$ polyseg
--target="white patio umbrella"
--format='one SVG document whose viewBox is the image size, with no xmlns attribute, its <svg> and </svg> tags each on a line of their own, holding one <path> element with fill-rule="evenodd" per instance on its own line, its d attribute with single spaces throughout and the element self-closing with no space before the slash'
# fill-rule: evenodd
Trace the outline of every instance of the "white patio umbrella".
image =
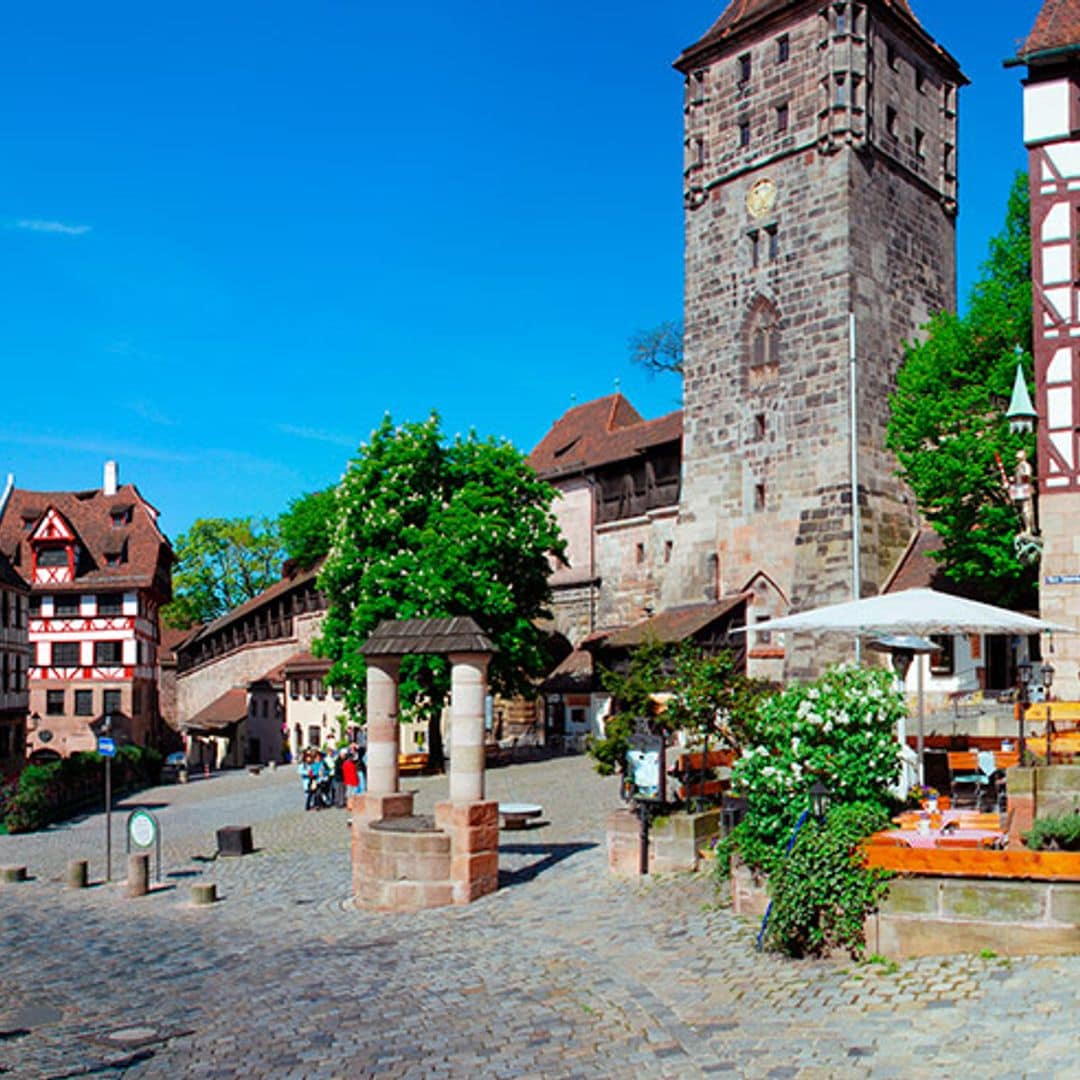
<svg viewBox="0 0 1080 1080">
<path fill-rule="evenodd" d="M 817 633 L 833 631 L 864 635 L 907 634 L 924 637 L 930 634 L 990 633 L 1024 635 L 1038 633 L 1079 633 L 1080 629 L 1050 622 L 1005 609 L 924 588 L 918 588 L 821 607 L 769 621 L 767 630 Z"/>
<path fill-rule="evenodd" d="M 1080 629 L 1050 622 L 1005 609 L 920 587 L 817 608 L 767 622 L 768 630 L 814 633 L 838 632 L 859 635 L 911 635 L 924 638 L 932 634 L 999 634 L 1026 635 L 1038 633 L 1079 633 Z M 920 692 L 918 726 L 920 751 L 922 746 L 924 719 Z M 918 771 L 922 775 L 922 760 Z"/>
</svg>

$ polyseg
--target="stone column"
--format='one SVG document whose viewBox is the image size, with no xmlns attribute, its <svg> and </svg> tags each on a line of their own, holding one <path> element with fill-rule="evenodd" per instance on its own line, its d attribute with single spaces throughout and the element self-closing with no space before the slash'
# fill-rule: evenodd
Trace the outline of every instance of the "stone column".
<svg viewBox="0 0 1080 1080">
<path fill-rule="evenodd" d="M 449 783 L 449 797 L 452 802 L 475 802 L 484 800 L 484 712 L 486 692 L 486 671 L 491 658 L 488 654 L 452 654 L 449 658 L 452 664 L 451 717 L 451 753 Z"/>
<path fill-rule="evenodd" d="M 399 734 L 398 727 L 398 674 L 400 661 L 396 658 L 367 658 L 367 684 L 366 688 L 367 708 L 367 791 L 374 796 L 394 794 L 399 791 L 398 774 Z"/>
</svg>

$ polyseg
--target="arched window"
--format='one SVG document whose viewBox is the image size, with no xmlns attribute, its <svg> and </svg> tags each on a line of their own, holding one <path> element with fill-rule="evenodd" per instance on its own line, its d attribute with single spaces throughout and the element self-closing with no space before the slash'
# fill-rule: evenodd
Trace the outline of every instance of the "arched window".
<svg viewBox="0 0 1080 1080">
<path fill-rule="evenodd" d="M 746 326 L 746 339 L 748 359 L 748 381 L 751 388 L 771 382 L 778 378 L 780 354 L 779 313 L 771 302 L 760 296 L 753 302 Z"/>
</svg>

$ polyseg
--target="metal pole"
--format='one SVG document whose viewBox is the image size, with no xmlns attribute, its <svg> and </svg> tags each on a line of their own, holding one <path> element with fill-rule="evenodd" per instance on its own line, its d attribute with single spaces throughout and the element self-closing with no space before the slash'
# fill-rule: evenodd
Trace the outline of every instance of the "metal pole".
<svg viewBox="0 0 1080 1080">
<path fill-rule="evenodd" d="M 924 692 L 924 670 L 923 663 L 925 654 L 916 654 L 915 661 L 918 665 L 917 676 L 918 723 L 917 734 L 917 753 L 918 757 L 917 770 L 920 785 L 925 786 L 924 765 L 924 717 L 925 713 Z"/>
<path fill-rule="evenodd" d="M 860 538 L 861 527 L 859 501 L 857 383 L 856 344 L 856 320 L 853 311 L 849 316 L 849 395 L 850 417 L 850 469 L 851 491 L 852 545 L 852 600 L 859 600 L 861 595 Z M 855 660 L 857 664 L 861 663 L 861 638 L 855 636 Z"/>
<path fill-rule="evenodd" d="M 105 795 L 106 847 L 106 882 L 111 883 L 111 756 L 106 756 L 105 763 Z M 108 737 L 111 733 L 111 714 L 105 717 L 104 730 Z"/>
</svg>

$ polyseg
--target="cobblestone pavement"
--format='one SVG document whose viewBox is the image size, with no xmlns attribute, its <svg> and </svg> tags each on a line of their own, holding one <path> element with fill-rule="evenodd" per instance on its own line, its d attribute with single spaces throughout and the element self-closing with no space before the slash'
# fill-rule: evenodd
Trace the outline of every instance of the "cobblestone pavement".
<svg viewBox="0 0 1080 1080">
<path fill-rule="evenodd" d="M 754 928 L 731 916 L 704 876 L 675 876 L 641 883 L 616 881 L 607 874 L 602 830 L 617 789 L 577 757 L 489 771 L 489 796 L 544 805 L 547 825 L 503 836 L 501 891 L 473 905 L 406 916 L 358 912 L 349 902 L 348 834 L 345 811 L 304 812 L 294 771 L 232 774 L 144 793 L 139 799 L 158 813 L 164 835 L 163 884 L 149 896 L 133 901 L 102 881 L 103 815 L 33 836 L 0 837 L 0 864 L 26 863 L 33 880 L 0 887 L 0 1071 L 14 1077 L 707 1077 L 952 1077 L 990 1070 L 995 1077 L 1079 1077 L 1080 958 L 1007 960 L 969 956 L 889 965 L 790 961 L 753 952 Z M 242 859 L 212 859 L 217 827 L 251 823 L 258 851 Z M 63 869 L 72 857 L 90 857 L 94 888 L 66 890 Z M 445 793 L 445 778 L 406 780 L 424 813 Z M 187 903 L 191 881 L 215 881 L 222 901 L 207 909 Z M 114 876 L 123 877 L 122 812 L 115 813 Z"/>
</svg>

